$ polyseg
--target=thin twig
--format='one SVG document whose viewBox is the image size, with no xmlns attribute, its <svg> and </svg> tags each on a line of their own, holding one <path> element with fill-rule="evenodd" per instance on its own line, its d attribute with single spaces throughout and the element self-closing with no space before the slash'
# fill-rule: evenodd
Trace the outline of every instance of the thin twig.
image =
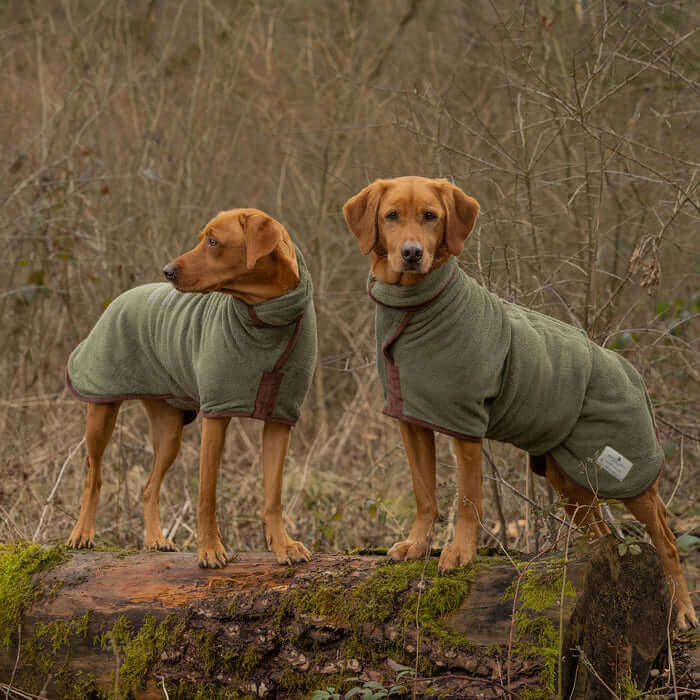
<svg viewBox="0 0 700 700">
<path fill-rule="evenodd" d="M 85 436 L 73 447 L 62 466 L 52 490 L 47 498 L 39 520 L 39 522 L 33 536 L 33 541 L 37 541 L 43 522 L 47 510 L 55 494 L 67 466 L 73 456 L 85 442 Z"/>
<path fill-rule="evenodd" d="M 583 662 L 586 667 L 607 690 L 610 694 L 613 699 L 617 700 L 621 700 L 618 695 L 614 692 L 602 678 L 596 670 L 581 648 L 577 646 L 577 650 L 579 655 L 579 659 Z"/>
<path fill-rule="evenodd" d="M 20 657 L 22 642 L 21 631 L 21 621 L 18 625 L 17 635 L 18 633 L 18 640 L 17 653 L 11 677 L 8 685 L 6 689 L 6 693 L 5 698 L 8 700 L 10 690 L 12 686 L 16 673 Z"/>
<path fill-rule="evenodd" d="M 667 641 L 670 676 L 674 691 L 674 698 L 678 700 L 677 682 L 676 677 L 672 650 L 671 629 L 671 622 L 674 609 L 675 595 L 675 581 L 670 577 L 669 582 L 671 590 L 671 599 L 669 609 L 669 613 L 667 621 Z"/>
<path fill-rule="evenodd" d="M 680 461 L 679 472 L 674 488 L 665 505 L 667 509 L 668 509 L 676 493 L 681 482 L 684 466 L 684 436 L 685 435 L 681 434 L 680 451 Z"/>
<path fill-rule="evenodd" d="M 579 506 L 577 505 L 575 510 L 570 519 L 571 524 L 567 530 L 562 578 L 562 583 L 560 599 L 559 614 L 559 629 L 558 652 L 558 697 L 562 698 L 562 664 L 564 617 L 564 605 L 566 577 L 570 539 L 572 528 Z"/>
</svg>

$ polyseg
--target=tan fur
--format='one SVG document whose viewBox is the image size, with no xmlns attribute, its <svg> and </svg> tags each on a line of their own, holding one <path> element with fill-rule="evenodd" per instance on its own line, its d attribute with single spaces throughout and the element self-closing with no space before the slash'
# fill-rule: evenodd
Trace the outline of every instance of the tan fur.
<svg viewBox="0 0 700 700">
<path fill-rule="evenodd" d="M 444 180 L 433 180 L 417 177 L 405 177 L 392 180 L 377 180 L 345 203 L 344 214 L 349 227 L 357 238 L 363 255 L 369 254 L 372 274 L 385 283 L 406 285 L 418 283 L 432 269 L 444 263 L 450 255 L 459 255 L 478 215 L 479 205 L 475 200 Z M 399 560 L 419 558 L 427 551 L 437 510 L 435 490 L 435 440 L 433 431 L 404 421 L 399 421 L 402 438 L 411 472 L 417 507 L 416 519 L 406 540 L 395 543 L 387 555 L 392 559 Z M 481 441 L 466 441 L 454 439 L 458 468 L 458 510 L 455 536 L 441 554 L 438 569 L 445 571 L 470 562 L 475 554 L 483 504 Z M 624 504 L 645 526 L 660 556 L 665 572 L 673 583 L 678 628 L 683 629 L 698 623 L 683 576 L 674 537 L 667 525 L 666 511 L 655 484 L 642 494 Z M 609 532 L 594 495 L 571 480 L 548 454 L 546 464 L 546 477 L 568 502 L 567 511 L 577 524 L 587 527 L 592 536 L 600 536 Z M 421 245 L 424 251 L 419 270 L 407 270 L 399 252 L 407 240 Z M 437 219 L 425 221 L 425 210 L 435 211 Z M 387 219 L 387 212 L 398 213 L 397 218 Z"/>
<path fill-rule="evenodd" d="M 184 292 L 208 292 L 216 290 L 231 294 L 251 304 L 280 296 L 295 287 L 300 279 L 295 251 L 288 233 L 281 224 L 258 209 L 237 209 L 219 213 L 199 234 L 199 245 L 171 262 L 177 272 L 175 287 Z M 144 490 L 144 514 L 147 548 L 171 551 L 176 549 L 173 543 L 162 535 L 159 508 L 160 484 L 179 451 L 183 427 L 183 412 L 162 400 L 140 400 L 149 418 L 153 457 L 152 467 Z M 216 517 L 216 485 L 229 417 L 205 417 L 202 424 L 199 491 L 197 506 L 197 552 L 199 565 L 205 569 L 226 566 L 228 556 L 222 543 Z M 264 519 L 267 543 L 280 563 L 309 560 L 311 555 L 301 542 L 294 541 L 288 536 L 282 520 L 281 490 L 283 470 L 290 438 L 290 426 L 265 420 L 262 433 L 263 486 L 265 492 Z M 86 423 L 87 469 L 79 517 L 67 544 L 77 548 L 94 546 L 96 512 L 101 482 L 101 461 L 114 427 L 121 402 L 106 404 L 89 403 Z"/>
</svg>

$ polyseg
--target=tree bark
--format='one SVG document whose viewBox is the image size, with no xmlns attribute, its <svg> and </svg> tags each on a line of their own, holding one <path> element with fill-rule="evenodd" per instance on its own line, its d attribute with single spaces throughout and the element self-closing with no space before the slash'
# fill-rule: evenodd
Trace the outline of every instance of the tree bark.
<svg viewBox="0 0 700 700">
<path fill-rule="evenodd" d="M 316 555 L 311 562 L 293 567 L 279 566 L 268 553 L 246 553 L 220 570 L 199 570 L 194 553 L 119 553 L 104 551 L 67 552 L 65 561 L 34 578 L 41 595 L 24 611 L 20 636 L 9 649 L 0 649 L 0 680 L 45 697 L 166 697 L 238 697 L 303 697 L 330 686 L 342 692 L 368 681 L 416 687 L 418 694 L 434 689 L 454 697 L 520 697 L 524 689 L 540 689 L 540 697 L 557 697 L 560 622 L 563 626 L 562 692 L 568 697 L 577 679 L 579 697 L 599 698 L 601 683 L 617 688 L 627 675 L 643 688 L 653 661 L 665 643 L 669 595 L 655 550 L 644 543 L 622 553 L 614 539 L 607 539 L 565 562 L 562 556 L 525 561 L 515 554 L 510 559 L 492 551 L 479 556 L 475 565 L 438 577 L 435 557 L 419 562 L 387 563 L 385 557 L 361 555 Z M 579 648 L 586 656 L 576 672 Z"/>
</svg>

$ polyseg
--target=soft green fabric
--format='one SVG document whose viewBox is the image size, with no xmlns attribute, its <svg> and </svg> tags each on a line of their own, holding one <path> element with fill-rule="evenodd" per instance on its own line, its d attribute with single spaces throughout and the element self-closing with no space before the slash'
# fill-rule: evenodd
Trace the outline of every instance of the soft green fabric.
<svg viewBox="0 0 700 700">
<path fill-rule="evenodd" d="M 163 397 L 178 408 L 202 411 L 204 415 L 220 414 L 245 415 L 293 423 L 298 419 L 302 403 L 310 385 L 316 361 L 316 328 L 311 279 L 301 253 L 297 248 L 300 277 L 298 286 L 286 295 L 251 306 L 227 293 L 181 293 L 166 283 L 147 284 L 127 291 L 111 302 L 90 333 L 76 348 L 69 358 L 67 372 L 71 388 L 86 400 L 106 400 L 110 398 Z M 272 382 L 281 381 L 278 394 L 266 417 L 254 410 L 264 373 L 276 374 Z M 292 350 L 277 372 L 272 371 L 290 342 L 301 316 L 301 325 Z"/>
<path fill-rule="evenodd" d="M 606 498 L 630 498 L 644 491 L 655 480 L 664 459 L 656 435 L 652 409 L 643 381 L 631 364 L 618 354 L 592 343 L 583 332 L 555 319 L 502 300 L 470 279 L 452 258 L 415 286 L 388 285 L 370 278 L 367 288 L 376 305 L 377 366 L 387 402 L 384 413 L 463 438 L 489 438 L 516 445 L 534 455 L 549 453 L 576 482 Z M 622 482 L 594 463 L 594 458 L 608 445 L 634 463 Z M 400 389 L 392 389 L 392 374 L 398 374 Z M 406 326 L 395 341 L 386 346 L 404 322 Z"/>
</svg>

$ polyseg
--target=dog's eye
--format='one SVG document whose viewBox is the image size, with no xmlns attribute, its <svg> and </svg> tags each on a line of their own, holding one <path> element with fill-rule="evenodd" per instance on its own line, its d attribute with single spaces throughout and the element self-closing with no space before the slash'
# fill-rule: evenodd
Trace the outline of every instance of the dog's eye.
<svg viewBox="0 0 700 700">
<path fill-rule="evenodd" d="M 208 238 L 207 239 L 207 246 L 211 248 L 215 247 L 218 245 L 218 241 L 210 237 Z"/>
<path fill-rule="evenodd" d="M 392 220 L 394 220 L 398 219 L 398 212 L 395 210 L 390 210 L 385 216 L 385 218 Z"/>
<path fill-rule="evenodd" d="M 427 220 L 433 220 L 437 218 L 436 214 L 430 210 L 426 210 L 424 214 L 424 219 Z"/>
</svg>

